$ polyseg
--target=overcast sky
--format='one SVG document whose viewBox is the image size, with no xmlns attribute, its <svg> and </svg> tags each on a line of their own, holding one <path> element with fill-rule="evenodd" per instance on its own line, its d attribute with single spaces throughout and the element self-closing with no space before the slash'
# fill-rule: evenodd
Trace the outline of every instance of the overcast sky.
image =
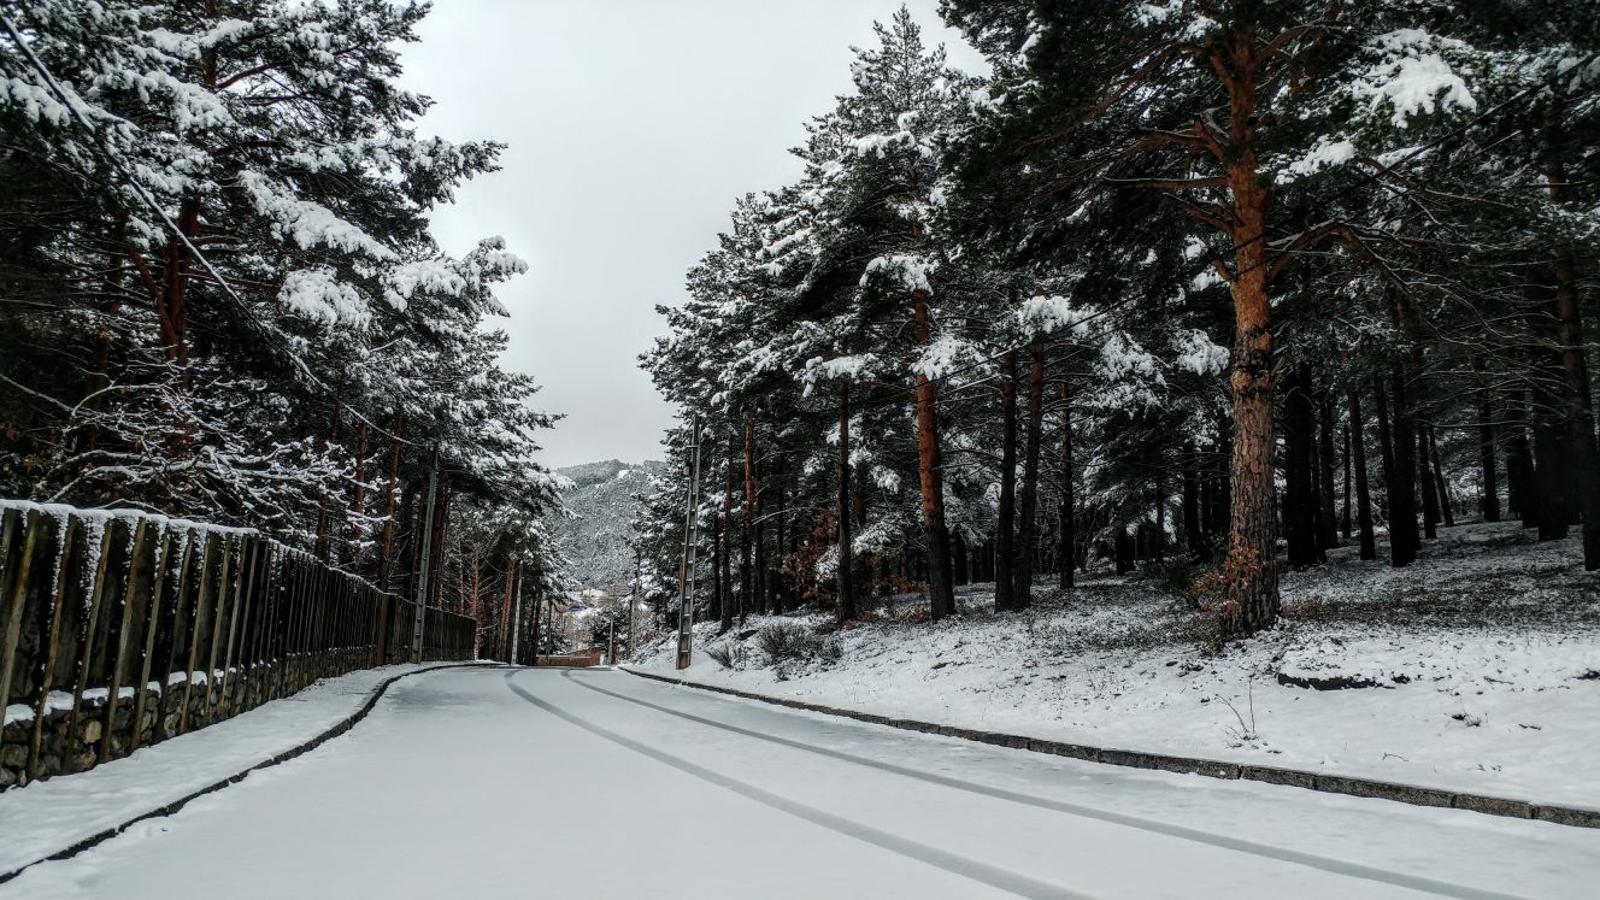
<svg viewBox="0 0 1600 900">
<path fill-rule="evenodd" d="M 832 107 L 832 97 L 849 89 L 849 46 L 871 44 L 873 20 L 888 21 L 900 0 L 439 0 L 405 57 L 407 86 L 438 101 L 421 130 L 450 139 L 492 139 L 508 144 L 500 172 L 473 181 L 434 219 L 434 234 L 448 252 L 465 253 L 480 237 L 499 234 L 530 264 L 530 272 L 500 289 L 510 313 L 507 367 L 532 373 L 543 386 L 537 405 L 568 417 L 543 436 L 543 462 L 556 467 L 609 458 L 631 462 L 660 457 L 659 436 L 674 416 L 635 361 L 664 327 L 653 306 L 681 303 L 685 270 L 713 244 L 736 195 L 781 185 L 799 174 L 801 165 L 786 150 L 802 141 L 805 120 Z M 935 0 L 909 2 L 928 40 L 947 44 L 952 62 L 976 72 L 980 59 L 937 19 Z"/>
</svg>

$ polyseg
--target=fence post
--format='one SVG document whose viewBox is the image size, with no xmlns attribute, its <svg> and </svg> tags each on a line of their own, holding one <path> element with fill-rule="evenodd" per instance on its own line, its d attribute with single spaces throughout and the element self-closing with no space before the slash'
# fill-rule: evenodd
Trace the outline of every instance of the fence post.
<svg viewBox="0 0 1600 900">
<path fill-rule="evenodd" d="M 146 611 L 146 624 L 139 676 L 135 683 L 136 695 L 130 739 L 127 753 L 131 753 L 140 746 L 143 729 L 143 718 L 146 709 L 149 679 L 158 625 L 169 554 L 172 541 L 171 533 L 163 529 L 156 554 L 155 564 L 151 574 L 151 585 Z"/>
<path fill-rule="evenodd" d="M 70 569 L 68 563 L 73 557 L 76 535 L 80 525 L 75 517 L 69 516 L 65 523 L 57 569 L 57 575 L 50 604 L 50 616 L 44 639 L 42 662 L 38 675 L 39 688 L 34 707 L 34 719 L 30 737 L 28 764 L 25 771 L 27 781 L 37 779 L 42 766 L 43 738 L 46 718 L 49 712 L 48 698 L 53 685 Z"/>
<path fill-rule="evenodd" d="M 12 673 L 15 663 L 25 602 L 38 535 L 42 528 L 41 515 L 31 512 L 23 523 L 24 533 L 20 557 L 14 566 L 8 566 L 4 592 L 0 594 L 6 606 L 0 611 L 4 616 L 4 626 L 0 633 L 0 709 L 9 704 Z"/>
<path fill-rule="evenodd" d="M 204 538 L 198 574 L 198 589 L 186 663 L 186 671 L 178 731 L 181 735 L 187 731 L 192 699 L 193 677 L 196 669 L 201 638 L 206 627 L 216 616 L 211 574 L 220 543 L 225 551 L 225 539 L 213 533 L 207 533 Z M 210 680 L 208 671 L 206 684 L 209 698 Z"/>
<path fill-rule="evenodd" d="M 102 714 L 103 719 L 97 760 L 103 764 L 111 757 L 112 737 L 115 730 L 115 714 L 119 703 L 123 672 L 127 662 L 128 636 L 133 627 L 134 614 L 139 592 L 145 580 L 141 578 L 141 566 L 150 541 L 150 525 L 142 519 L 136 526 L 131 544 L 125 588 L 121 597 L 121 615 L 117 626 L 115 648 L 112 666 L 108 673 L 108 694 Z"/>
</svg>

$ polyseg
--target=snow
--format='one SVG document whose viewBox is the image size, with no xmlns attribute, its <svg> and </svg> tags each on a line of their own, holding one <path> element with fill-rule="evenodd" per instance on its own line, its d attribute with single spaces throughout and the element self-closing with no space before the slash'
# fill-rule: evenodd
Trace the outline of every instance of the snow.
<svg viewBox="0 0 1600 900">
<path fill-rule="evenodd" d="M 1149 583 L 1100 575 L 1082 582 L 1066 603 L 1042 603 L 1029 613 L 994 615 L 983 586 L 966 589 L 964 615 L 932 625 L 888 620 L 839 633 L 840 659 L 792 660 L 773 666 L 752 653 L 748 667 L 728 671 L 699 651 L 686 679 L 888 715 L 1102 746 L 1298 768 L 1534 801 L 1600 808 L 1600 648 L 1600 606 L 1583 583 L 1576 539 L 1536 544 L 1513 525 L 1472 525 L 1443 530 L 1416 565 L 1400 570 L 1354 559 L 1352 547 L 1334 551 L 1329 566 L 1285 576 L 1285 625 L 1213 657 L 1184 635 L 1191 612 Z M 1278 673 L 1291 677 L 1354 677 L 1380 686 L 1321 691 L 1278 683 Z M 646 670 L 673 674 L 673 661 L 665 645 L 639 663 Z M 712 624 L 696 634 L 702 648 L 718 641 Z M 908 595 L 899 606 L 920 610 L 922 599 Z"/>
<path fill-rule="evenodd" d="M 675 689 L 612 671 L 449 670 L 400 682 L 356 730 L 299 759 L 265 771 L 67 861 L 38 865 L 0 891 L 32 899 L 115 895 L 137 900 L 226 887 L 231 896 L 479 896 L 728 897 L 913 896 L 920 898 L 1278 896 L 1328 898 L 1493 893 L 1583 897 L 1600 873 L 1600 835 L 1592 831 L 1262 785 L 1108 767 L 854 723 Z"/>
<path fill-rule="evenodd" d="M 1413 116 L 1456 109 L 1472 111 L 1477 109 L 1477 103 L 1465 82 L 1438 51 L 1441 46 L 1452 46 L 1455 42 L 1444 41 L 1418 29 L 1400 29 L 1380 36 L 1375 43 L 1384 59 L 1357 80 L 1351 88 L 1358 98 L 1365 98 L 1373 110 L 1390 109 L 1392 125 L 1404 129 Z"/>
<path fill-rule="evenodd" d="M 249 768 L 313 737 L 355 712 L 380 682 L 396 675 L 437 665 L 404 664 L 361 670 L 317 683 L 289 697 L 275 700 L 222 722 L 151 745 L 81 773 L 51 778 L 0 793 L 0 872 L 8 871 Z M 8 721 L 15 707 L 7 707 Z"/>
<path fill-rule="evenodd" d="M 1353 142 L 1347 139 L 1324 136 L 1304 155 L 1290 162 L 1279 174 L 1277 180 L 1279 184 L 1290 183 L 1298 177 L 1308 176 L 1344 164 L 1355 158 L 1357 150 Z"/>
<path fill-rule="evenodd" d="M 1227 348 L 1212 342 L 1204 332 L 1196 329 L 1183 329 L 1174 340 L 1172 345 L 1177 352 L 1175 363 L 1180 369 L 1203 375 L 1222 373 L 1230 361 L 1230 352 Z"/>
<path fill-rule="evenodd" d="M 891 254 L 876 257 L 869 262 L 861 279 L 861 286 L 866 287 L 875 276 L 891 277 L 907 290 L 932 293 L 931 276 L 937 267 L 936 263 L 921 256 L 902 254 Z"/>
<path fill-rule="evenodd" d="M 357 226 L 340 218 L 331 210 L 321 204 L 287 195 L 267 177 L 257 172 L 245 171 L 240 174 L 239 181 L 258 213 L 274 221 L 278 230 L 303 250 L 324 246 L 354 255 L 361 254 L 380 262 L 395 259 L 394 252 Z"/>
<path fill-rule="evenodd" d="M 365 330 L 371 319 L 371 314 L 361 296 L 351 285 L 342 281 L 330 266 L 290 272 L 285 278 L 279 297 L 280 302 L 292 313 L 315 324 L 328 328 L 342 326 Z"/>
</svg>

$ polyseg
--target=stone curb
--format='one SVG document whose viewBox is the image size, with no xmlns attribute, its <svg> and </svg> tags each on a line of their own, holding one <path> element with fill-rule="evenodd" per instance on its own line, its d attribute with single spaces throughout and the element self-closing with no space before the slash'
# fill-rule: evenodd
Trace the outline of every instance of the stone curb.
<svg viewBox="0 0 1600 900">
<path fill-rule="evenodd" d="M 1391 800 L 1413 805 L 1452 808 L 1506 817 L 1539 820 L 1576 827 L 1600 828 L 1600 810 L 1529 802 L 1356 777 L 1324 774 L 1301 770 L 1075 744 L 1011 734 L 981 731 L 885 716 L 695 682 L 618 666 L 622 671 L 644 678 L 770 704 L 917 732 L 957 738 L 992 745 L 1112 765 L 1199 775 L 1221 779 L 1246 780 L 1304 788 L 1322 792 Z"/>
<path fill-rule="evenodd" d="M 319 734 L 248 768 L 81 840 L 59 851 L 44 856 L 0 874 L 0 885 L 20 876 L 26 869 L 44 862 L 70 858 L 119 834 L 138 822 L 153 818 L 172 815 L 193 800 L 242 781 L 253 772 L 281 764 L 313 750 L 329 740 L 347 732 L 368 715 L 390 686 L 400 680 L 411 676 L 453 668 L 472 667 L 497 668 L 503 667 L 470 662 L 434 666 L 398 674 L 379 683 L 356 711 Z"/>
</svg>

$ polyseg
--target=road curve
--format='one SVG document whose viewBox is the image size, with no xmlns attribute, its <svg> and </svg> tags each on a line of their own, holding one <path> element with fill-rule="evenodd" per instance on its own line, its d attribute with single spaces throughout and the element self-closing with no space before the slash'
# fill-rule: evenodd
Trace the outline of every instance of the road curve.
<svg viewBox="0 0 1600 900">
<path fill-rule="evenodd" d="M 354 731 L 299 759 L 260 773 L 71 859 L 42 864 L 0 888 L 0 897 L 517 897 L 524 896 L 655 897 L 1200 897 L 1586 896 L 1600 877 L 1600 832 L 1279 787 L 1109 767 L 889 729 L 676 688 L 610 671 L 456 669 L 400 681 Z"/>
</svg>

